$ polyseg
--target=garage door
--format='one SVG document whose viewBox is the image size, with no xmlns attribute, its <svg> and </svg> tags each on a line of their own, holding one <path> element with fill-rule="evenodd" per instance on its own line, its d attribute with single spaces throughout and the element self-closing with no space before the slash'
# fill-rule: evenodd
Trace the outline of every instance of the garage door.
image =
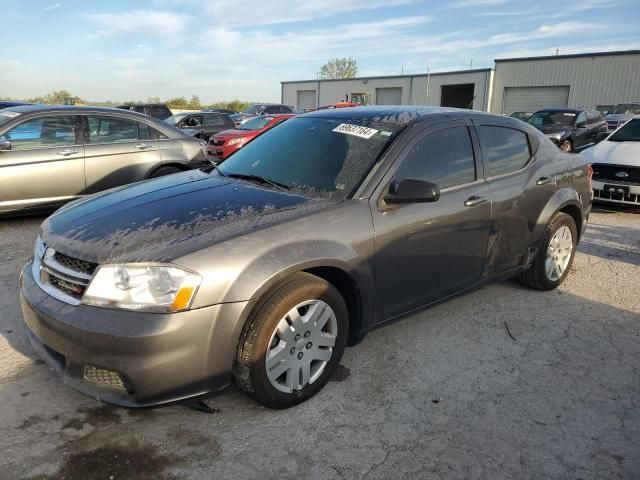
<svg viewBox="0 0 640 480">
<path fill-rule="evenodd" d="M 298 94 L 297 103 L 297 107 L 299 110 L 312 109 L 316 107 L 316 90 L 300 90 L 296 93 Z"/>
<path fill-rule="evenodd" d="M 555 86 L 553 87 L 506 87 L 504 90 L 504 97 L 502 113 L 507 114 L 514 112 L 534 112 L 541 109 L 556 107 L 567 107 L 569 95 L 569 86 Z"/>
<path fill-rule="evenodd" d="M 402 87 L 393 87 L 391 88 L 376 88 L 376 105 L 402 105 Z"/>
</svg>

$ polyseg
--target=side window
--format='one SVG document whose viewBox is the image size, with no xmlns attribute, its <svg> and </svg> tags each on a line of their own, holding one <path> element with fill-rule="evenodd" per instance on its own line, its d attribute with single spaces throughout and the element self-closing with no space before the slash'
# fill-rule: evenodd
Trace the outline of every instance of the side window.
<svg viewBox="0 0 640 480">
<path fill-rule="evenodd" d="M 576 125 L 581 124 L 579 123 L 585 122 L 587 121 L 586 114 L 585 112 L 580 112 L 576 120 Z"/>
<path fill-rule="evenodd" d="M 277 107 L 271 106 L 267 107 L 262 111 L 262 115 L 278 113 L 276 111 Z"/>
<path fill-rule="evenodd" d="M 152 138 L 151 131 L 149 126 L 143 123 L 138 122 L 138 138 L 141 140 L 151 140 Z"/>
<path fill-rule="evenodd" d="M 527 135 L 522 131 L 510 128 L 494 126 L 479 126 L 478 130 L 481 146 L 488 164 L 489 176 L 495 176 L 516 171 L 524 167 L 528 162 L 531 156 L 531 153 Z"/>
<path fill-rule="evenodd" d="M 432 182 L 436 184 L 441 189 L 472 182 L 476 179 L 475 164 L 473 149 L 470 134 L 467 127 L 460 127 L 451 128 L 431 134 L 418 141 L 404 159 L 395 175 L 396 181 L 408 178 Z"/>
<path fill-rule="evenodd" d="M 206 126 L 219 126 L 224 125 L 224 123 L 223 118 L 219 115 L 213 114 L 203 115 L 204 122 L 202 123 Z"/>
<path fill-rule="evenodd" d="M 6 140 L 11 141 L 11 150 L 25 150 L 39 148 L 56 147 L 67 146 L 76 144 L 76 131 L 75 127 L 76 119 L 74 115 L 61 115 L 59 116 L 47 116 L 23 122 L 1 136 L 0 140 Z"/>
<path fill-rule="evenodd" d="M 88 116 L 88 127 L 89 125 L 88 140 L 88 144 L 117 143 L 135 141 L 139 140 L 138 122 L 128 119 L 105 116 Z"/>
<path fill-rule="evenodd" d="M 184 122 L 184 124 L 188 127 L 200 127 L 202 124 L 202 120 L 200 116 L 189 116 Z"/>
<path fill-rule="evenodd" d="M 148 109 L 149 111 L 149 115 L 155 118 L 163 119 L 167 118 L 172 115 L 171 114 L 167 107 L 163 106 L 152 106 Z"/>
</svg>

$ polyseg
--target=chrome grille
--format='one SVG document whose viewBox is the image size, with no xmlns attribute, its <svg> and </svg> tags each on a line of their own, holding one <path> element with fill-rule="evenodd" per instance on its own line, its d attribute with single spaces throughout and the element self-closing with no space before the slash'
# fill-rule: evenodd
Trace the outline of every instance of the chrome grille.
<svg viewBox="0 0 640 480">
<path fill-rule="evenodd" d="M 593 171 L 593 180 L 604 182 L 621 183 L 625 184 L 640 185 L 640 167 L 624 165 L 602 164 L 596 163 L 592 165 Z"/>
<path fill-rule="evenodd" d="M 97 266 L 96 264 L 62 254 L 49 247 L 45 249 L 42 258 L 34 258 L 33 269 L 34 278 L 40 287 L 51 296 L 71 305 L 79 305 L 83 294 L 88 285 Z"/>
<path fill-rule="evenodd" d="M 71 270 L 90 275 L 96 270 L 97 264 L 70 257 L 59 252 L 55 252 L 54 257 L 55 261 L 59 264 Z"/>
</svg>

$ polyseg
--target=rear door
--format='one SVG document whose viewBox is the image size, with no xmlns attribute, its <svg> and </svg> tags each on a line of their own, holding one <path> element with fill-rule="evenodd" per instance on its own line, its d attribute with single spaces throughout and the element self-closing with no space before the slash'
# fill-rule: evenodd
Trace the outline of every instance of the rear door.
<svg viewBox="0 0 640 480">
<path fill-rule="evenodd" d="M 473 139 L 466 121 L 453 121 L 420 132 L 406 146 L 372 197 L 371 208 L 375 231 L 375 303 L 379 321 L 388 319 L 460 291 L 474 284 L 482 274 L 486 255 L 491 215 L 488 186 L 482 177 L 480 158 L 476 158 Z M 383 198 L 392 180 L 401 180 L 408 178 L 428 181 L 438 184 L 441 196 L 436 202 L 392 205 L 386 203 Z"/>
<path fill-rule="evenodd" d="M 11 150 L 0 152 L 0 211 L 7 211 L 41 205 L 61 204 L 83 193 L 85 188 L 84 165 L 84 151 L 78 126 L 79 118 L 75 115 L 53 114 L 27 120 L 0 134 L 0 140 L 11 141 Z"/>
<path fill-rule="evenodd" d="M 87 193 L 97 192 L 110 188 L 145 179 L 152 170 L 162 162 L 157 140 L 152 129 L 146 124 L 127 117 L 108 115 L 83 115 L 85 134 L 85 168 Z"/>
<path fill-rule="evenodd" d="M 531 252 L 529 248 L 533 241 L 533 230 L 536 226 L 535 219 L 539 218 L 542 211 L 555 191 L 555 171 L 553 163 L 538 147 L 537 139 L 528 135 L 525 131 L 500 123 L 499 119 L 489 117 L 474 120 L 482 151 L 485 173 L 491 194 L 492 212 L 492 234 L 489 247 L 490 256 L 488 265 L 490 274 L 498 274 L 508 272 L 523 264 Z"/>
</svg>

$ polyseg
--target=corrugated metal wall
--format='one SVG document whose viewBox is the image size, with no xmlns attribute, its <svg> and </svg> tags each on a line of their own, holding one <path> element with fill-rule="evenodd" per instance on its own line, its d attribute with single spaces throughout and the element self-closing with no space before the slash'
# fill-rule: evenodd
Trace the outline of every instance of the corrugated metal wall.
<svg viewBox="0 0 640 480">
<path fill-rule="evenodd" d="M 427 94 L 427 75 L 380 78 L 368 78 L 332 81 L 307 81 L 286 83 L 282 83 L 282 103 L 297 106 L 298 91 L 305 90 L 319 89 L 319 106 L 332 104 L 345 99 L 345 95 L 349 95 L 350 100 L 353 93 L 370 93 L 371 104 L 376 104 L 376 89 L 398 87 L 402 88 L 402 104 L 439 106 L 441 101 L 441 85 L 447 85 L 475 83 L 473 108 L 479 110 L 487 110 L 488 102 L 490 70 L 474 71 L 467 72 L 457 72 L 450 74 L 434 74 L 429 77 L 429 86 Z"/>
<path fill-rule="evenodd" d="M 518 61 L 496 61 L 493 98 L 491 112 L 503 113 L 504 87 L 543 86 L 559 86 L 566 85 L 570 86 L 568 107 L 576 107 L 595 108 L 596 105 L 621 103 L 627 101 L 640 101 L 640 54 L 565 58 Z"/>
</svg>

